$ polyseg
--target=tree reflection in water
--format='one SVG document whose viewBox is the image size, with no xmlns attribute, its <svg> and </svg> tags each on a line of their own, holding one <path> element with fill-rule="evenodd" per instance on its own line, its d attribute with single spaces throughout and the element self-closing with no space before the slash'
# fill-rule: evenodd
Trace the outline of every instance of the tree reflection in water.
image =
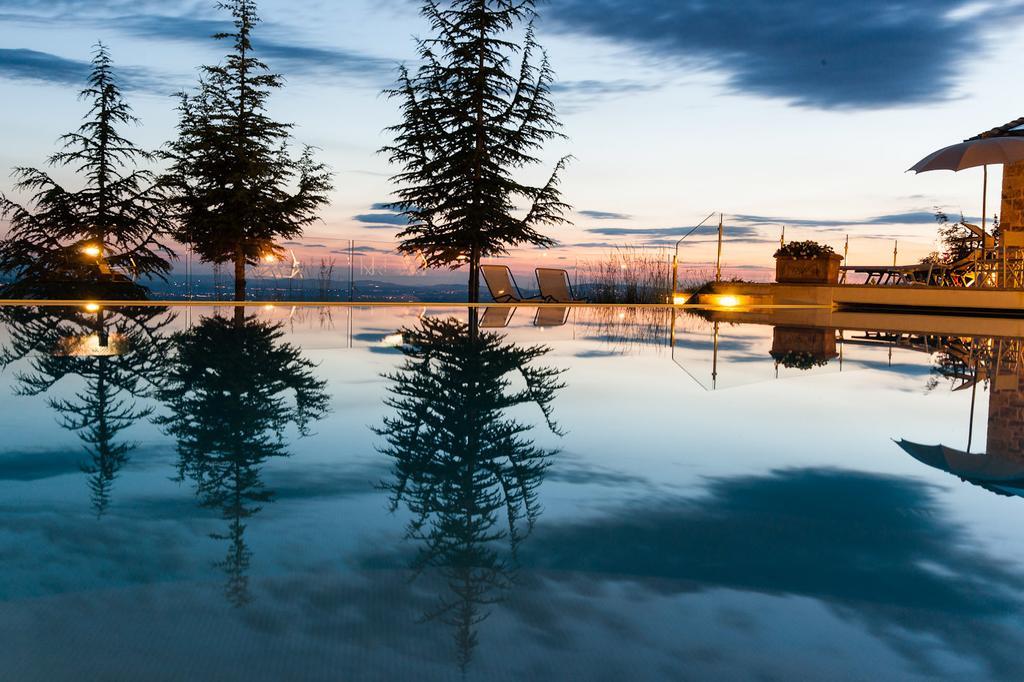
<svg viewBox="0 0 1024 682">
<path fill-rule="evenodd" d="M 301 436 L 307 435 L 310 422 L 321 418 L 327 411 L 329 398 L 325 392 L 326 382 L 313 376 L 315 364 L 303 357 L 299 348 L 283 341 L 282 325 L 258 320 L 239 310 L 232 319 L 216 316 L 203 319 L 197 326 L 174 336 L 172 360 L 160 395 L 169 412 L 156 420 L 177 440 L 179 478 L 193 481 L 201 506 L 219 510 L 228 524 L 226 532 L 210 536 L 229 542 L 225 559 L 217 564 L 227 575 L 225 591 L 230 602 L 239 607 L 249 602 L 248 575 L 251 553 L 245 541 L 246 520 L 261 510 L 263 504 L 272 501 L 274 492 L 265 488 L 261 478 L 262 465 L 270 458 L 288 456 L 283 433 L 293 423 Z"/>
<path fill-rule="evenodd" d="M 0 351 L 0 368 L 27 358 L 30 370 L 18 373 L 16 394 L 26 396 L 44 395 L 67 376 L 80 376 L 86 384 L 69 398 L 49 398 L 48 405 L 60 414 L 58 423 L 64 428 L 78 433 L 88 459 L 80 466 L 89 477 L 92 505 L 99 517 L 109 508 L 112 484 L 137 444 L 118 440 L 119 434 L 135 422 L 150 415 L 152 407 L 137 407 L 137 401 L 151 396 L 162 372 L 168 338 L 164 332 L 175 316 L 162 307 L 124 307 L 109 309 L 86 307 L 15 307 L 0 308 L 0 318 L 10 331 L 10 344 Z"/>
<path fill-rule="evenodd" d="M 490 615 L 487 606 L 496 603 L 515 582 L 517 547 L 530 533 L 541 509 L 536 494 L 554 451 L 539 448 L 526 436 L 534 427 L 509 416 L 509 410 L 529 403 L 538 406 L 549 430 L 562 435 L 552 417 L 552 400 L 564 385 L 559 378 L 563 370 L 533 364 L 551 350 L 543 346 L 523 347 L 506 342 L 501 334 L 480 331 L 473 322 L 474 310 L 468 325 L 455 319 L 423 319 L 416 328 L 402 330 L 404 362 L 396 372 L 384 376 L 391 382 L 386 405 L 396 412 L 375 431 L 387 441 L 381 452 L 393 459 L 393 477 L 382 486 L 391 493 L 392 512 L 404 504 L 413 515 L 406 536 L 420 545 L 413 565 L 415 577 L 428 572 L 441 576 L 446 588 L 423 620 L 439 620 L 453 626 L 460 667 L 465 671 L 477 642 L 477 626 Z"/>
</svg>

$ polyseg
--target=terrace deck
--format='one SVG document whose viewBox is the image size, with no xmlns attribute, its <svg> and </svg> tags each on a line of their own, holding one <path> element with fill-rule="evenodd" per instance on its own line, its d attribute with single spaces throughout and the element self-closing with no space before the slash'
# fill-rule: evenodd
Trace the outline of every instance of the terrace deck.
<svg viewBox="0 0 1024 682">
<path fill-rule="evenodd" d="M 839 310 L 870 310 L 923 311 L 943 313 L 1001 315 L 1024 315 L 1024 290 L 988 288 L 968 289 L 922 286 L 828 285 L 797 285 L 722 283 L 714 286 L 714 294 L 744 297 L 745 302 L 756 304 L 787 305 L 818 305 L 831 306 Z"/>
</svg>

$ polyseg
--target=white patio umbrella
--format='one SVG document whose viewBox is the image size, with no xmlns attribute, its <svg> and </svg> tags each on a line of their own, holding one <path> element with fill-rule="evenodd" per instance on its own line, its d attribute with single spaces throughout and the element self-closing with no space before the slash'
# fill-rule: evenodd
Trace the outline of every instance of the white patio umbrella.
<svg viewBox="0 0 1024 682">
<path fill-rule="evenodd" d="M 982 166 L 984 170 L 982 208 L 982 229 L 984 233 L 987 208 L 987 165 L 1005 165 L 1024 161 L 1024 136 L 995 136 L 975 138 L 946 147 L 930 154 L 909 169 L 908 172 L 920 173 L 937 170 L 950 170 L 956 172 L 969 168 Z"/>
</svg>

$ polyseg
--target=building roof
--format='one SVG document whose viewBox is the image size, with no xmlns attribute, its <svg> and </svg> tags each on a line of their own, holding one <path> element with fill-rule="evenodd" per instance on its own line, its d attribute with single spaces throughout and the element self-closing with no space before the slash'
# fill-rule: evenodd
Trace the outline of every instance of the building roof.
<svg viewBox="0 0 1024 682">
<path fill-rule="evenodd" d="M 1024 136 L 1024 117 L 1009 122 L 1003 125 L 981 133 L 969 139 L 974 140 L 996 137 L 1013 136 Z"/>
</svg>

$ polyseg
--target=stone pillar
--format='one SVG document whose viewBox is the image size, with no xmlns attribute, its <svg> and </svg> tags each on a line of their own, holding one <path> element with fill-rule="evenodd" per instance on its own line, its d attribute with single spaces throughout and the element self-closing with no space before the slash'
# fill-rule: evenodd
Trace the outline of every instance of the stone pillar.
<svg viewBox="0 0 1024 682">
<path fill-rule="evenodd" d="M 1012 266 L 1024 259 L 1024 162 L 1005 165 L 1003 171 L 1002 194 L 999 217 L 1008 263 L 1012 262 L 1001 285 L 1005 287 L 1023 286 L 1019 272 L 1016 277 L 1013 273 L 1021 268 Z"/>
<path fill-rule="evenodd" d="M 1004 166 L 1003 174 L 1001 207 L 999 215 L 1001 228 L 1008 231 L 1024 231 L 1024 161 Z"/>
</svg>

